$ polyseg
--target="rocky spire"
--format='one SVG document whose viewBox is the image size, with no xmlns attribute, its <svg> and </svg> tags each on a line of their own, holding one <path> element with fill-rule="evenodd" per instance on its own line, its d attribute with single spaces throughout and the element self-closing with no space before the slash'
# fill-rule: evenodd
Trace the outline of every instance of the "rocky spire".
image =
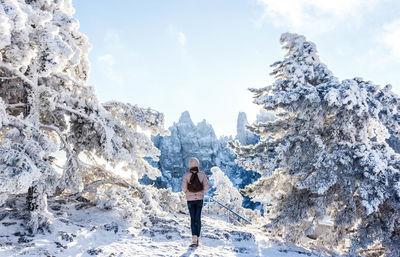
<svg viewBox="0 0 400 257">
<path fill-rule="evenodd" d="M 236 139 L 243 145 L 254 144 L 258 141 L 258 137 L 247 130 L 245 126 L 249 124 L 247 118 L 246 113 L 243 112 L 239 112 L 237 120 L 237 134 L 235 138 Z"/>
</svg>

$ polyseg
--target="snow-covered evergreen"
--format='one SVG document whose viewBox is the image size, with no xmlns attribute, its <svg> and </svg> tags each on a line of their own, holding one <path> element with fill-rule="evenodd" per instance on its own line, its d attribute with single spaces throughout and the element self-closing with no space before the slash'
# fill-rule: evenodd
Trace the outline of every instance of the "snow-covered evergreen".
<svg viewBox="0 0 400 257">
<path fill-rule="evenodd" d="M 261 140 L 257 145 L 244 146 L 236 141 L 229 144 L 238 156 L 238 163 L 244 167 L 258 172 L 263 176 L 245 190 L 249 196 L 272 200 L 272 213 L 269 221 L 264 227 L 266 231 L 271 231 L 272 235 L 297 243 L 304 242 L 304 236 L 315 234 L 315 230 L 323 220 L 329 218 L 333 225 L 326 227 L 324 233 L 308 243 L 330 250 L 345 251 L 352 255 L 357 255 L 358 250 L 376 246 L 385 248 L 387 256 L 400 256 L 400 155 L 393 150 L 386 141 L 390 135 L 389 130 L 397 137 L 400 131 L 400 99 L 391 90 L 391 85 L 381 87 L 360 78 L 348 79 L 340 82 L 319 59 L 315 44 L 306 40 L 304 36 L 286 33 L 281 36 L 283 47 L 287 52 L 283 60 L 272 64 L 275 80 L 274 84 L 258 89 L 250 89 L 255 95 L 255 103 L 263 106 L 266 110 L 275 112 L 277 120 L 256 123 L 248 127 L 250 131 L 260 136 Z"/>
<path fill-rule="evenodd" d="M 127 188 L 140 187 L 137 181 L 144 173 L 154 178 L 161 173 L 149 164 L 143 157 L 149 157 L 157 160 L 158 150 L 147 135 L 140 131 L 148 131 L 153 135 L 166 132 L 163 128 L 163 115 L 156 111 L 117 102 L 110 102 L 103 105 L 98 102 L 94 88 L 86 85 L 89 71 L 88 52 L 90 48 L 86 37 L 77 31 L 79 24 L 72 16 L 74 12 L 70 0 L 51 1 L 45 0 L 28 1 L 16 0 L 0 1 L 0 131 L 0 205 L 4 204 L 8 198 L 14 195 L 27 194 L 28 228 L 33 232 L 48 225 L 50 216 L 47 210 L 47 197 L 64 193 L 87 193 L 94 192 L 102 185 L 119 185 Z M 124 178 L 107 168 L 119 165 L 129 173 L 132 178 Z M 56 169 L 56 164 L 62 167 Z"/>
</svg>

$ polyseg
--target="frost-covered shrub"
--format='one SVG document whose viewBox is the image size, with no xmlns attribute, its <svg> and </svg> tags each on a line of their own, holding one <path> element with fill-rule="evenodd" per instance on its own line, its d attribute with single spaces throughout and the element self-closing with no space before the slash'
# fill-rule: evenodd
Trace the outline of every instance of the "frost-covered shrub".
<svg viewBox="0 0 400 257">
<path fill-rule="evenodd" d="M 244 208 L 242 211 L 241 215 L 246 219 L 250 221 L 253 224 L 257 225 L 261 224 L 261 223 L 264 219 L 261 215 L 261 211 L 256 209 L 257 210 L 247 209 L 249 208 Z"/>
<path fill-rule="evenodd" d="M 183 192 L 172 192 L 171 188 L 166 188 L 168 189 L 152 189 L 156 191 L 153 195 L 153 199 L 157 202 L 158 200 L 161 210 L 162 210 L 169 213 L 186 213 L 188 212 L 186 200 L 185 195 Z"/>
<path fill-rule="evenodd" d="M 243 197 L 239 192 L 237 188 L 235 188 L 230 180 L 224 173 L 220 168 L 215 166 L 211 168 L 212 175 L 210 176 L 210 180 L 212 184 L 213 195 L 213 199 L 217 201 L 231 209 L 236 212 L 242 212 L 242 205 Z M 218 211 L 221 207 L 217 204 L 213 204 L 213 212 Z"/>
<path fill-rule="evenodd" d="M 51 1 L 47 0 L 24 1 L 20 0 L 0 1 L 0 201 L 0 205 L 11 195 L 27 193 L 28 227 L 34 233 L 38 228 L 45 227 L 50 220 L 46 214 L 47 197 L 54 194 L 87 192 L 95 191 L 97 187 L 104 184 L 118 186 L 135 187 L 137 179 L 146 174 L 153 179 L 161 173 L 145 161 L 146 157 L 156 160 L 159 152 L 154 146 L 146 132 L 152 135 L 166 132 L 163 128 L 163 115 L 156 111 L 118 102 L 99 103 L 94 88 L 86 85 L 89 71 L 88 52 L 90 47 L 85 36 L 78 32 L 79 22 L 72 17 L 74 11 L 70 0 Z M 121 165 L 129 175 L 122 177 L 111 168 Z M 53 160 L 63 164 L 60 174 L 54 169 Z"/>
<path fill-rule="evenodd" d="M 387 142 L 391 130 L 397 138 L 400 131 L 400 99 L 391 90 L 390 85 L 382 87 L 358 78 L 338 81 L 319 59 L 314 43 L 307 41 L 304 36 L 286 33 L 281 36 L 281 42 L 287 53 L 283 60 L 273 64 L 274 69 L 272 73 L 276 79 L 273 84 L 259 89 L 250 89 L 255 95 L 255 103 L 263 106 L 265 110 L 275 112 L 277 119 L 267 122 L 261 122 L 248 126 L 249 130 L 260 136 L 261 142 L 253 146 L 243 146 L 236 142 L 229 143 L 238 156 L 238 163 L 247 169 L 259 172 L 263 177 L 245 189 L 248 195 L 262 199 L 271 198 L 272 209 L 270 222 L 263 227 L 274 236 L 283 238 L 295 243 L 300 243 L 305 235 L 311 235 L 320 222 L 329 217 L 333 224 L 312 243 L 318 246 L 337 251 L 343 250 L 354 256 L 360 250 L 377 244 L 385 248 L 387 256 L 400 256 L 400 155 L 393 150 Z"/>
<path fill-rule="evenodd" d="M 102 209 L 109 210 L 115 210 L 118 214 L 120 216 L 128 222 L 132 224 L 133 226 L 140 227 L 144 214 L 145 205 L 139 197 L 135 196 L 134 191 L 126 188 L 118 187 L 110 187 L 102 186 L 98 187 L 95 202 L 97 207 Z"/>
<path fill-rule="evenodd" d="M 172 213 L 188 213 L 184 193 L 180 192 L 172 192 L 171 188 L 165 189 L 157 189 L 151 186 L 138 185 L 134 188 L 126 188 L 103 185 L 96 188 L 95 198 L 94 201 L 97 207 L 106 210 L 114 210 L 129 223 L 136 227 L 141 227 L 149 215 L 163 216 Z"/>
<path fill-rule="evenodd" d="M 254 210 L 247 208 L 243 208 L 242 205 L 244 198 L 240 193 L 238 188 L 236 188 L 228 177 L 219 167 L 216 166 L 211 168 L 212 175 L 210 177 L 210 182 L 212 185 L 211 191 L 212 193 L 212 198 L 230 209 L 253 223 L 255 223 L 261 218 L 261 214 L 259 210 Z M 226 209 L 214 202 L 210 202 L 208 207 L 206 207 L 208 212 L 212 214 L 217 214 L 221 215 L 225 213 Z M 234 218 L 241 222 L 243 221 L 231 213 L 230 215 Z"/>
<path fill-rule="evenodd" d="M 171 188 L 165 189 L 157 189 L 152 186 L 146 185 L 141 185 L 140 189 L 141 195 L 140 195 L 143 200 L 146 204 L 146 208 L 156 213 L 161 212 L 165 214 L 165 212 L 170 213 L 186 213 L 188 212 L 186 204 L 186 200 L 184 192 L 172 192 Z"/>
</svg>

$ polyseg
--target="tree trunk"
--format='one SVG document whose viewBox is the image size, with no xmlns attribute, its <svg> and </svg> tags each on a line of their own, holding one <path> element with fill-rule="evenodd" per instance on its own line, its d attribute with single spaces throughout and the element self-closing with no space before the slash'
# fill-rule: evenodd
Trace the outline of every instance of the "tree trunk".
<svg viewBox="0 0 400 257">
<path fill-rule="evenodd" d="M 32 186 L 28 189 L 27 202 L 26 201 L 28 211 L 27 220 L 27 227 L 30 233 L 35 234 L 39 230 L 45 229 L 49 230 L 49 214 L 47 210 L 47 195 L 45 191 L 45 187 L 42 183 L 38 182 Z"/>
</svg>

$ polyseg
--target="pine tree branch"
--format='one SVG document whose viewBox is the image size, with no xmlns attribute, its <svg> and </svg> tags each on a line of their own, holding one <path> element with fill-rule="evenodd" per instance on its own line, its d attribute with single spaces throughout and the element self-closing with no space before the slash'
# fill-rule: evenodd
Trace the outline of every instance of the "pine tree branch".
<svg viewBox="0 0 400 257">
<path fill-rule="evenodd" d="M 57 104 L 56 107 L 66 111 L 70 113 L 72 113 L 84 118 L 91 121 L 96 123 L 98 121 L 93 118 L 79 111 L 77 111 L 67 107 L 60 104 Z"/>
<path fill-rule="evenodd" d="M 67 154 L 74 155 L 74 154 L 73 150 L 69 147 L 64 135 L 62 133 L 58 128 L 54 126 L 46 125 L 41 124 L 40 127 L 41 128 L 49 130 L 51 130 L 57 133 L 60 139 L 63 143 L 64 148 L 67 152 Z"/>
<path fill-rule="evenodd" d="M 95 165 L 88 164 L 80 160 L 78 161 L 87 168 L 95 171 L 99 173 L 103 173 L 103 177 L 109 177 L 106 179 L 102 179 L 105 180 L 112 180 L 117 182 L 120 184 L 124 184 L 126 188 L 127 187 L 129 187 L 136 188 L 124 179 L 115 174 L 110 171 L 99 166 Z M 93 182 L 89 184 L 89 185 L 93 183 Z M 86 189 L 82 190 L 85 191 L 85 190 Z"/>
<path fill-rule="evenodd" d="M 32 88 L 37 88 L 37 84 L 34 83 L 27 77 L 19 71 L 11 67 L 10 66 L 3 63 L 0 63 L 0 68 L 3 68 L 8 70 L 12 73 L 14 73 L 17 77 L 21 79 L 25 82 Z"/>
<path fill-rule="evenodd" d="M 6 108 L 11 108 L 24 107 L 28 105 L 24 103 L 23 103 L 20 103 L 16 104 L 7 104 Z"/>
<path fill-rule="evenodd" d="M 97 180 L 85 186 L 85 187 L 81 193 L 82 194 L 89 192 L 94 192 L 95 188 L 96 188 L 101 185 L 108 184 L 116 185 L 127 188 L 131 188 L 132 186 L 125 182 L 120 181 L 108 180 Z"/>
<path fill-rule="evenodd" d="M 8 80 L 17 79 L 18 77 L 19 76 L 15 76 L 13 77 L 0 77 L 1 80 Z"/>
<path fill-rule="evenodd" d="M 61 79 L 66 80 L 64 81 L 69 81 L 73 82 L 74 86 L 78 86 L 78 87 L 87 89 L 90 88 L 83 83 L 77 81 L 72 77 L 68 74 L 57 72 L 58 73 L 53 73 L 52 75 Z"/>
</svg>

